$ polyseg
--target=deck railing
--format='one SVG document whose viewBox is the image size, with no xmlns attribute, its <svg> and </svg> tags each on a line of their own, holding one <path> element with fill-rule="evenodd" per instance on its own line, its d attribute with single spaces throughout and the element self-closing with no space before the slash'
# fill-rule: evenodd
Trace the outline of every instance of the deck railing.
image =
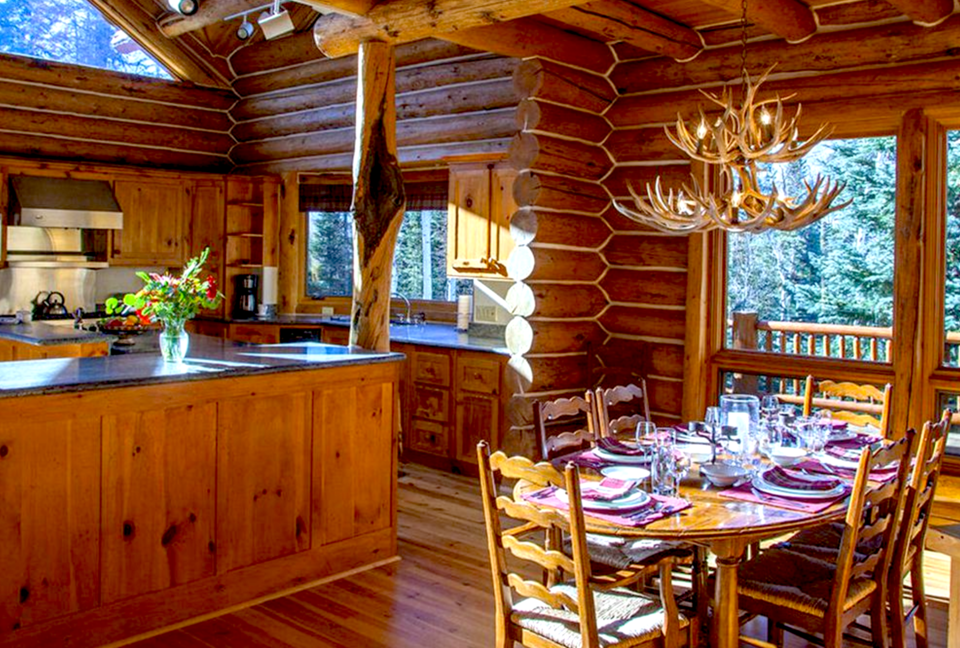
<svg viewBox="0 0 960 648">
<path fill-rule="evenodd" d="M 827 357 L 832 358 L 888 362 L 892 335 L 892 327 L 880 327 L 760 320 L 755 312 L 735 312 L 730 320 L 732 347 L 736 349 L 758 349 L 773 353 Z M 960 334 L 956 340 L 960 344 Z"/>
</svg>

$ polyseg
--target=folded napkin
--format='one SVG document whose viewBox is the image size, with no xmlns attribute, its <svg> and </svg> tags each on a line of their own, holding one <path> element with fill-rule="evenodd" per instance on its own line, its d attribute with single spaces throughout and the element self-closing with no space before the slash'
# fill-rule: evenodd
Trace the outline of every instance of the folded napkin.
<svg viewBox="0 0 960 648">
<path fill-rule="evenodd" d="M 636 484 L 634 481 L 622 480 L 608 477 L 599 482 L 591 480 L 581 480 L 581 495 L 584 500 L 599 501 L 613 501 L 621 498 L 628 494 L 635 489 Z"/>
<path fill-rule="evenodd" d="M 629 446 L 618 440 L 612 437 L 602 437 L 597 442 L 597 446 L 602 449 L 611 453 L 629 456 L 643 456 L 646 451 L 642 448 Z"/>
<path fill-rule="evenodd" d="M 825 511 L 834 505 L 840 500 L 846 498 L 849 493 L 849 488 L 845 489 L 845 493 L 829 500 L 813 500 L 797 497 L 775 496 L 760 492 L 748 482 L 739 486 L 724 490 L 719 493 L 720 497 L 791 510 L 811 514 L 815 514 Z"/>
<path fill-rule="evenodd" d="M 614 512 L 603 513 L 592 511 L 586 511 L 584 516 L 602 521 L 613 526 L 641 527 L 686 509 L 692 506 L 691 502 L 678 498 L 666 497 L 653 494 L 648 502 L 643 505 L 626 509 L 619 509 Z M 569 511 L 569 505 L 556 496 L 557 488 L 553 486 L 522 495 L 523 499 L 531 502 L 538 506 L 544 506 L 563 511 Z"/>
<path fill-rule="evenodd" d="M 763 478 L 768 484 L 795 491 L 827 491 L 832 490 L 843 483 L 840 479 L 833 477 L 813 477 L 803 476 L 792 471 L 788 471 L 779 466 L 775 466 L 763 473 Z"/>
<path fill-rule="evenodd" d="M 877 435 L 858 433 L 851 438 L 845 438 L 833 440 L 828 438 L 826 444 L 828 448 L 833 448 L 854 449 L 859 450 L 866 446 L 873 445 L 883 439 Z"/>
<path fill-rule="evenodd" d="M 855 480 L 857 469 L 824 464 L 815 459 L 807 459 L 796 464 L 794 468 L 808 472 L 827 475 L 833 475 L 848 480 Z M 896 478 L 898 470 L 897 465 L 891 466 L 871 471 L 870 480 L 876 482 L 885 482 Z"/>
<path fill-rule="evenodd" d="M 856 448 L 842 446 L 838 444 L 834 444 L 824 449 L 824 453 L 830 456 L 847 462 L 858 463 L 862 452 L 862 447 Z"/>
<path fill-rule="evenodd" d="M 820 418 L 819 421 L 822 424 L 828 423 L 834 431 L 846 430 L 849 424 L 845 421 L 836 419 L 830 419 Z"/>
</svg>

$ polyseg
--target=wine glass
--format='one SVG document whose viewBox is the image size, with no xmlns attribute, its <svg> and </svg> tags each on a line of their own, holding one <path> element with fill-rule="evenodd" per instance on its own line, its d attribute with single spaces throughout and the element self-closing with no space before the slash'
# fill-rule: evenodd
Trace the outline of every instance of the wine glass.
<svg viewBox="0 0 960 648">
<path fill-rule="evenodd" d="M 779 411 L 779 400 L 777 396 L 772 394 L 768 394 L 761 399 L 761 411 L 765 419 L 769 421 L 775 420 Z"/>
</svg>

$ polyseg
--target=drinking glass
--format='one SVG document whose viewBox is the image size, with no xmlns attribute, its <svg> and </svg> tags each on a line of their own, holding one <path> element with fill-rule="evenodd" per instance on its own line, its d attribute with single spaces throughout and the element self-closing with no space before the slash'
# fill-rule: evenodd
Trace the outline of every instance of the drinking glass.
<svg viewBox="0 0 960 648">
<path fill-rule="evenodd" d="M 776 421 L 766 420 L 761 423 L 759 434 L 759 450 L 761 454 L 768 456 L 783 444 L 783 436 L 782 431 Z"/>
<path fill-rule="evenodd" d="M 646 447 L 654 444 L 657 429 L 655 423 L 648 421 L 642 421 L 637 424 L 635 434 L 636 443 L 640 447 Z"/>
<path fill-rule="evenodd" d="M 651 466 L 651 476 L 654 493 L 674 497 L 678 492 L 679 484 L 687 468 L 682 466 L 682 459 L 674 443 L 672 443 L 669 436 L 661 435 L 658 430 L 657 444 Z"/>
<path fill-rule="evenodd" d="M 713 453 L 712 460 L 716 461 L 717 447 L 719 443 L 720 425 L 720 411 L 719 407 L 713 406 L 707 407 L 704 419 L 704 423 L 709 433 L 710 442 L 713 449 Z"/>
<path fill-rule="evenodd" d="M 779 409 L 779 400 L 776 395 L 768 394 L 761 399 L 761 411 L 765 419 L 769 421 L 776 420 Z"/>
</svg>

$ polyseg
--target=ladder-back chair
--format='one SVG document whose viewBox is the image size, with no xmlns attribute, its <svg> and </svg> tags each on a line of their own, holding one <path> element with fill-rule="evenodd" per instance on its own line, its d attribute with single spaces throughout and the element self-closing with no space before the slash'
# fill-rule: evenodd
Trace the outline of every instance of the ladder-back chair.
<svg viewBox="0 0 960 648">
<path fill-rule="evenodd" d="M 671 575 L 673 558 L 664 558 L 659 565 L 660 598 L 618 587 L 598 589 L 608 584 L 593 576 L 588 551 L 578 469 L 571 464 L 565 469 L 564 484 L 568 494 L 569 510 L 567 516 L 556 510 L 537 507 L 523 500 L 497 495 L 496 484 L 498 475 L 515 474 L 516 470 L 540 472 L 530 461 L 518 461 L 499 452 L 491 455 L 487 443 L 478 444 L 481 488 L 496 611 L 496 648 L 511 648 L 515 642 L 535 648 L 615 648 L 619 646 L 635 648 L 674 647 L 696 644 L 696 626 L 679 614 L 673 595 Z M 550 546 L 545 539 L 568 534 L 572 542 L 569 552 L 560 547 Z M 553 573 L 547 584 L 528 579 L 523 573 L 537 573 L 542 570 Z"/>
<path fill-rule="evenodd" d="M 859 426 L 873 426 L 883 438 L 889 438 L 890 432 L 891 384 L 886 384 L 882 390 L 872 385 L 862 385 L 850 382 L 838 382 L 830 380 L 815 380 L 812 375 L 806 377 L 803 405 L 803 416 L 811 416 L 814 410 L 830 412 L 833 418 Z"/>
<path fill-rule="evenodd" d="M 593 405 L 596 419 L 595 429 L 601 437 L 613 435 L 623 431 L 633 432 L 641 421 L 651 421 L 648 394 L 645 380 L 640 378 L 637 382 L 608 388 L 597 387 L 593 392 L 588 392 L 588 396 Z"/>
<path fill-rule="evenodd" d="M 539 454 L 538 459 L 548 461 L 573 451 L 591 446 L 596 440 L 594 413 L 592 406 L 584 397 L 574 396 L 546 401 L 534 401 L 533 406 L 533 420 Z"/>
<path fill-rule="evenodd" d="M 872 641 L 876 647 L 887 648 L 889 639 L 887 628 L 888 573 L 894 556 L 893 546 L 903 504 L 914 436 L 912 432 L 900 440 L 890 443 L 879 443 L 862 451 L 837 552 L 821 556 L 794 550 L 785 544 L 773 547 L 741 565 L 738 585 L 740 609 L 767 617 L 770 644 L 782 645 L 782 631 L 785 626 L 796 634 L 813 633 L 821 634 L 826 648 L 842 648 L 844 630 L 863 614 L 870 613 Z M 896 478 L 882 483 L 870 482 L 870 473 L 895 462 L 899 463 Z"/>
</svg>

